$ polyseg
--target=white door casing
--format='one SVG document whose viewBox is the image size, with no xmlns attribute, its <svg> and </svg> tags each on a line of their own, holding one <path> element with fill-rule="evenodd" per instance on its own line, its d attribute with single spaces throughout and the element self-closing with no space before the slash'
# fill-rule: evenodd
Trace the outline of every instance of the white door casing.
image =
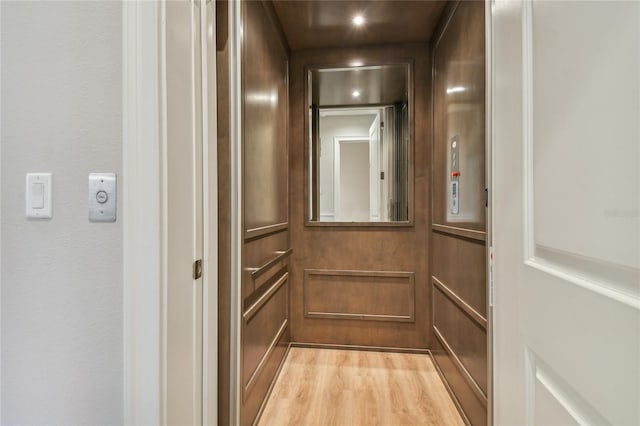
<svg viewBox="0 0 640 426">
<path fill-rule="evenodd" d="M 218 420 L 218 179 L 217 166 L 218 162 L 217 137 L 217 89 L 216 58 L 217 54 L 216 29 L 216 2 L 212 1 L 200 0 L 201 7 L 202 71 L 202 98 L 203 136 L 202 140 L 203 186 L 203 284 L 202 345 L 203 350 L 202 377 L 202 425 L 216 425 Z"/>
<path fill-rule="evenodd" d="M 201 25 L 201 5 L 191 1 L 168 1 L 162 3 L 164 55 L 162 59 L 164 72 L 162 96 L 163 120 L 163 180 L 166 191 L 163 198 L 163 266 L 164 312 L 163 316 L 165 327 L 163 344 L 164 358 L 163 409 L 166 424 L 202 424 L 202 352 L 202 321 L 203 297 L 202 278 L 193 277 L 193 263 L 203 257 L 203 181 L 202 84 L 201 66 L 202 54 Z"/>
<path fill-rule="evenodd" d="M 161 277 L 160 200 L 162 192 L 160 174 L 160 125 L 159 102 L 160 73 L 159 64 L 160 46 L 159 27 L 160 19 L 159 2 L 125 2 L 123 6 L 123 157 L 122 201 L 123 245 L 123 303 L 124 401 L 124 423 L 128 425 L 149 424 L 161 424 L 161 333 Z"/>
<path fill-rule="evenodd" d="M 124 290 L 125 424 L 214 424 L 217 419 L 217 199 L 216 184 L 217 166 L 215 108 L 215 29 L 214 2 L 129 2 L 123 5 L 123 96 L 124 100 L 123 153 Z M 193 279 L 192 264 L 203 257 L 204 271 L 203 279 Z"/>
<path fill-rule="evenodd" d="M 493 316 L 494 424 L 640 424 L 640 139 L 640 2 L 598 2 L 496 1 L 492 4 L 491 83 L 492 172 Z"/>
<path fill-rule="evenodd" d="M 364 143 L 369 141 L 369 136 L 336 136 L 334 139 L 334 181 L 333 179 L 334 187 L 333 191 L 334 197 L 334 219 L 337 221 L 343 221 L 345 212 L 341 212 L 341 188 L 340 190 L 341 182 L 341 157 L 340 152 L 342 143 Z"/>
</svg>

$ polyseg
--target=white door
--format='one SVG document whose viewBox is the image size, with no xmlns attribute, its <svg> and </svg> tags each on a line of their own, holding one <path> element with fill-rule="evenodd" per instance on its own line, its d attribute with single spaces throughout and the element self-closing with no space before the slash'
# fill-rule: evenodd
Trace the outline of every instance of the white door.
<svg viewBox="0 0 640 426">
<path fill-rule="evenodd" d="M 492 154 L 493 302 L 494 423 L 504 425 L 531 424 L 549 425 L 582 424 L 639 425 L 640 417 L 640 2 L 525 2 L 500 0 L 492 4 L 491 37 Z"/>
<path fill-rule="evenodd" d="M 163 301 L 165 324 L 165 335 L 163 339 L 163 369 L 165 376 L 163 387 L 163 399 L 164 423 L 171 425 L 202 424 L 203 349 L 202 320 L 203 311 L 202 278 L 194 276 L 193 265 L 203 254 L 202 145 L 201 25 L 201 5 L 191 1 L 163 1 L 165 54 L 164 63 L 166 87 L 162 96 L 166 117 L 166 127 L 164 139 L 166 153 L 163 170 L 166 192 L 163 208 L 166 212 L 166 221 L 163 225 L 165 276 Z"/>
<path fill-rule="evenodd" d="M 379 153 L 380 131 L 380 114 L 377 114 L 369 130 L 369 209 L 370 215 L 369 219 L 372 221 L 380 221 L 380 195 L 381 189 L 380 170 Z"/>
</svg>

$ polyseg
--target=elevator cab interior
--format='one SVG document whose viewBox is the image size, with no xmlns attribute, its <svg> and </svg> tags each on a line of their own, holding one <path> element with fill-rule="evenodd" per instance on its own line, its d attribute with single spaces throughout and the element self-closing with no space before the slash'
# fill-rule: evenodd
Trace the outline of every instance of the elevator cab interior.
<svg viewBox="0 0 640 426">
<path fill-rule="evenodd" d="M 228 372 L 232 361 L 230 323 L 239 321 L 239 420 L 244 426 L 258 421 L 289 347 L 342 347 L 356 350 L 415 351 L 431 356 L 465 423 L 487 425 L 491 391 L 488 349 L 487 266 L 486 113 L 485 2 L 444 1 L 241 1 L 240 6 L 241 38 L 239 55 L 241 160 L 241 262 L 239 319 L 221 304 L 219 315 L 219 372 Z M 217 2 L 217 75 L 219 158 L 230 157 L 229 83 L 233 81 L 229 40 L 229 3 Z M 228 245 L 231 223 L 229 182 L 233 166 L 219 161 L 220 247 Z M 228 250 L 220 250 L 219 298 L 226 301 L 233 290 Z M 229 424 L 231 377 L 219 374 L 219 423 Z"/>
</svg>

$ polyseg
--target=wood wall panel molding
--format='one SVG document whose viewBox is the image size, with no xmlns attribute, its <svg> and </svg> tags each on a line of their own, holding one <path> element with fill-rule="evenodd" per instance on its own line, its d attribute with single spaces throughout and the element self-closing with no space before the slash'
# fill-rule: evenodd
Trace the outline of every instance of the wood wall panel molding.
<svg viewBox="0 0 640 426">
<path fill-rule="evenodd" d="M 459 409 L 462 411 L 463 417 L 467 419 L 467 424 L 478 426 L 484 426 L 488 425 L 486 411 L 487 403 L 480 399 L 468 384 L 467 380 L 460 371 L 457 365 L 449 355 L 436 336 L 434 339 L 431 351 L 441 378 L 446 382 L 450 389 L 452 395 L 459 405 Z"/>
<path fill-rule="evenodd" d="M 268 236 L 275 233 L 287 231 L 289 226 L 288 222 L 285 222 L 249 229 L 245 231 L 245 241 L 249 241 Z"/>
<path fill-rule="evenodd" d="M 432 232 L 431 242 L 437 249 L 432 252 L 431 276 L 436 278 L 474 310 L 486 319 L 486 260 L 487 256 L 485 242 L 437 232 Z"/>
<path fill-rule="evenodd" d="M 264 294 L 249 307 L 245 311 L 243 314 L 244 323 L 248 323 L 253 317 L 269 300 L 280 288 L 281 286 L 285 284 L 288 278 L 288 272 L 285 272 Z"/>
<path fill-rule="evenodd" d="M 242 365 L 243 401 L 247 400 L 257 378 L 261 373 L 268 359 L 286 331 L 288 323 L 288 288 L 287 284 L 288 273 L 279 278 L 268 291 L 244 312 L 242 319 L 243 323 L 242 340 L 243 345 L 242 358 Z"/>
<path fill-rule="evenodd" d="M 415 322 L 415 274 L 411 272 L 340 270 L 321 269 L 305 269 L 304 273 L 303 292 L 304 315 L 308 318 L 397 322 Z"/>
<path fill-rule="evenodd" d="M 289 249 L 281 251 L 276 251 L 274 257 L 262 265 L 256 268 L 248 268 L 251 272 L 251 279 L 256 280 L 265 273 L 273 266 L 279 262 L 283 261 L 291 254 L 292 250 L 290 247 Z"/>
<path fill-rule="evenodd" d="M 305 348 L 328 349 L 353 350 L 362 351 L 384 352 L 395 353 L 422 354 L 431 354 L 431 350 L 427 349 L 404 348 L 394 347 L 371 346 L 353 345 L 325 344 L 294 342 L 296 343 L 290 343 L 290 347 Z"/>
<path fill-rule="evenodd" d="M 436 326 L 432 327 L 435 336 L 447 353 L 465 379 L 477 398 L 486 408 L 487 398 L 484 392 L 473 378 L 469 371 L 464 366 L 457 355 L 451 348 Z"/>
<path fill-rule="evenodd" d="M 452 226 L 433 223 L 432 226 L 433 231 L 460 237 L 481 241 L 486 241 L 486 232 L 470 229 Z"/>
<path fill-rule="evenodd" d="M 284 333 L 288 324 L 288 320 L 285 319 L 279 329 L 277 334 L 274 337 L 266 352 L 260 360 L 256 368 L 243 389 L 243 400 L 246 400 L 251 392 L 256 382 L 256 378 L 261 374 L 268 359 L 270 357 Z"/>
<path fill-rule="evenodd" d="M 444 284 L 436 277 L 432 275 L 432 282 L 436 290 L 438 290 L 444 295 L 452 302 L 462 311 L 473 320 L 480 326 L 486 331 L 487 325 L 487 319 L 479 313 L 468 304 L 459 296 L 448 287 Z"/>
<path fill-rule="evenodd" d="M 434 325 L 446 341 L 451 352 L 455 354 L 478 385 L 486 393 L 488 381 L 487 372 L 487 336 L 486 329 L 471 317 L 437 287 L 434 286 L 433 298 L 434 304 Z"/>
</svg>

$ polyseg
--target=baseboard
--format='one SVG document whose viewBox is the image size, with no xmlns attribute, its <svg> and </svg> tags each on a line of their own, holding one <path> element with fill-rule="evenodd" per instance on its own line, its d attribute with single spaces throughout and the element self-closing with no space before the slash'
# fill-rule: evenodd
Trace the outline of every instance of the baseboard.
<svg viewBox="0 0 640 426">
<path fill-rule="evenodd" d="M 460 403 L 449 384 L 444 374 L 432 353 L 429 350 L 429 354 L 433 364 L 438 374 L 454 404 L 461 417 L 467 426 L 471 426 L 471 423 L 462 408 Z"/>
<path fill-rule="evenodd" d="M 297 342 L 293 342 L 289 345 L 292 347 L 305 348 L 328 349 L 356 350 L 363 351 L 388 352 L 418 354 L 430 354 L 430 350 L 428 349 L 408 348 L 386 347 L 354 345 L 332 344 L 311 343 Z"/>
</svg>

